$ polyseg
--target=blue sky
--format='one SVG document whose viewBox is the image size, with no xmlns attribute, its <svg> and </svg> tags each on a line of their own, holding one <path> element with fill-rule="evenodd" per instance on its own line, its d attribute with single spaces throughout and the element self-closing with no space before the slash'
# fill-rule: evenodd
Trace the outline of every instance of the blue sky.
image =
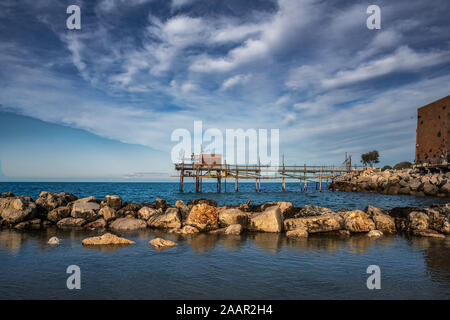
<svg viewBox="0 0 450 320">
<path fill-rule="evenodd" d="M 362 152 L 379 149 L 382 165 L 414 159 L 416 108 L 449 94 L 450 72 L 450 4 L 447 0 L 423 1 L 414 0 L 378 1 L 252 0 L 141 0 L 61 1 L 1 0 L 0 5 L 0 180 L 164 180 L 173 172 L 169 153 L 175 143 L 170 140 L 171 132 L 179 127 L 193 130 L 193 120 L 202 120 L 205 128 L 231 129 L 276 128 L 280 129 L 280 151 L 289 163 L 340 164 L 347 151 L 357 160 Z M 82 30 L 66 30 L 66 7 L 72 4 L 81 6 Z M 366 8 L 372 4 L 381 6 L 381 30 L 368 30 Z"/>
</svg>

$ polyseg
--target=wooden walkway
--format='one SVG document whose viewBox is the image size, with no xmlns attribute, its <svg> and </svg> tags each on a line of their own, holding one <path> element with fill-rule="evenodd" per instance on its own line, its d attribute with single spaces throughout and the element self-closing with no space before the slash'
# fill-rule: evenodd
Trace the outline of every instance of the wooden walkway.
<svg viewBox="0 0 450 320">
<path fill-rule="evenodd" d="M 235 184 L 235 191 L 238 192 L 239 188 L 239 180 L 255 180 L 255 192 L 261 192 L 261 180 L 281 180 L 282 184 L 282 191 L 286 191 L 286 180 L 296 180 L 300 182 L 300 191 L 307 191 L 307 181 L 315 181 L 317 190 L 322 191 L 322 183 L 325 182 L 328 188 L 328 182 L 337 176 L 353 170 L 360 170 L 357 166 L 336 166 L 332 165 L 328 166 L 294 165 L 287 166 L 283 165 L 276 167 L 261 165 L 238 165 L 216 164 L 212 165 L 200 163 L 183 163 L 175 164 L 175 170 L 179 173 L 175 177 L 179 177 L 179 191 L 183 193 L 184 181 L 185 178 L 193 178 L 195 181 L 195 192 L 202 192 L 202 179 L 217 179 L 217 192 L 221 192 L 222 185 L 222 181 L 225 182 L 224 187 L 226 193 L 227 179 L 233 179 Z"/>
</svg>

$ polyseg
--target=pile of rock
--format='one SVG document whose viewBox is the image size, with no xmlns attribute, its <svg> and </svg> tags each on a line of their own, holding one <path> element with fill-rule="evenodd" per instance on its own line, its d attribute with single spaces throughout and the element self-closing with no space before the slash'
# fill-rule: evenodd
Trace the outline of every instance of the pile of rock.
<svg viewBox="0 0 450 320">
<path fill-rule="evenodd" d="M 368 169 L 349 172 L 338 177 L 330 184 L 330 189 L 333 189 L 348 192 L 370 192 L 388 194 L 395 194 L 421 196 L 433 196 L 446 197 L 450 196 L 450 173 L 428 173 L 422 172 L 416 169 L 390 170 L 380 171 L 382 170 L 371 168 L 366 168 Z"/>
<path fill-rule="evenodd" d="M 59 228 L 83 228 L 93 230 L 109 230 L 119 232 L 149 228 L 162 229 L 168 232 L 183 235 L 193 235 L 199 233 L 238 235 L 245 231 L 254 232 L 269 232 L 278 233 L 285 232 L 288 237 L 300 238 L 313 234 L 346 235 L 364 233 L 371 237 L 378 237 L 384 234 L 394 234 L 398 232 L 406 232 L 419 236 L 442 237 L 450 234 L 450 204 L 421 209 L 417 208 L 399 208 L 384 210 L 370 206 L 363 210 L 348 210 L 342 209 L 336 212 L 331 209 L 310 205 L 301 208 L 295 207 L 289 202 L 271 202 L 258 205 L 250 205 L 250 201 L 243 205 L 225 206 L 218 207 L 216 201 L 203 199 L 191 201 L 186 205 L 179 199 L 172 208 L 164 199 L 158 199 L 153 203 L 137 203 L 123 202 L 119 196 L 107 196 L 103 199 L 88 197 L 80 199 L 71 194 L 63 193 L 57 194 L 43 191 L 35 202 L 27 196 L 17 197 L 10 193 L 0 195 L 0 225 L 20 229 L 37 229 L 54 225 Z M 120 241 L 110 235 L 104 239 L 93 239 L 92 241 Z"/>
</svg>

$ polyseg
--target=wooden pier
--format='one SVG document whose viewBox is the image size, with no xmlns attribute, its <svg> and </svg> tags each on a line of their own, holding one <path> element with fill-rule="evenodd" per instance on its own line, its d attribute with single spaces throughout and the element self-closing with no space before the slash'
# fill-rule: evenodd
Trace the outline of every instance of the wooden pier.
<svg viewBox="0 0 450 320">
<path fill-rule="evenodd" d="M 326 182 L 326 187 L 337 176 L 353 170 L 361 170 L 356 166 L 352 167 L 351 164 L 337 166 L 333 165 L 284 165 L 284 159 L 280 166 L 276 167 L 265 165 L 235 165 L 208 163 L 201 160 L 201 156 L 197 156 L 187 163 L 183 160 L 181 163 L 175 164 L 175 170 L 179 173 L 175 177 L 179 177 L 179 191 L 183 192 L 185 178 L 193 178 L 195 182 L 195 192 L 202 192 L 202 179 L 215 179 L 217 182 L 217 192 L 222 192 L 222 180 L 224 183 L 224 191 L 227 192 L 227 180 L 234 180 L 234 188 L 235 192 L 239 192 L 239 180 L 255 180 L 255 192 L 261 192 L 261 180 L 281 180 L 281 187 L 282 191 L 286 191 L 286 180 L 299 181 L 299 190 L 303 192 L 307 191 L 308 186 L 307 181 L 315 182 L 315 189 L 321 192 L 323 182 Z"/>
</svg>

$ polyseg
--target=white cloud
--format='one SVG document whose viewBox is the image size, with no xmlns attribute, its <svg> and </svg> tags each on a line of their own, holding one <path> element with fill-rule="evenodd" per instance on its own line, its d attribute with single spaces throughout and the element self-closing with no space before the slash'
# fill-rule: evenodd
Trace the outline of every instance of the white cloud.
<svg viewBox="0 0 450 320">
<path fill-rule="evenodd" d="M 239 75 L 241 74 L 234 76 L 229 78 L 224 81 L 221 87 L 221 90 L 226 90 L 241 84 L 241 85 L 247 83 L 250 79 L 251 76 L 249 75 Z"/>
</svg>

